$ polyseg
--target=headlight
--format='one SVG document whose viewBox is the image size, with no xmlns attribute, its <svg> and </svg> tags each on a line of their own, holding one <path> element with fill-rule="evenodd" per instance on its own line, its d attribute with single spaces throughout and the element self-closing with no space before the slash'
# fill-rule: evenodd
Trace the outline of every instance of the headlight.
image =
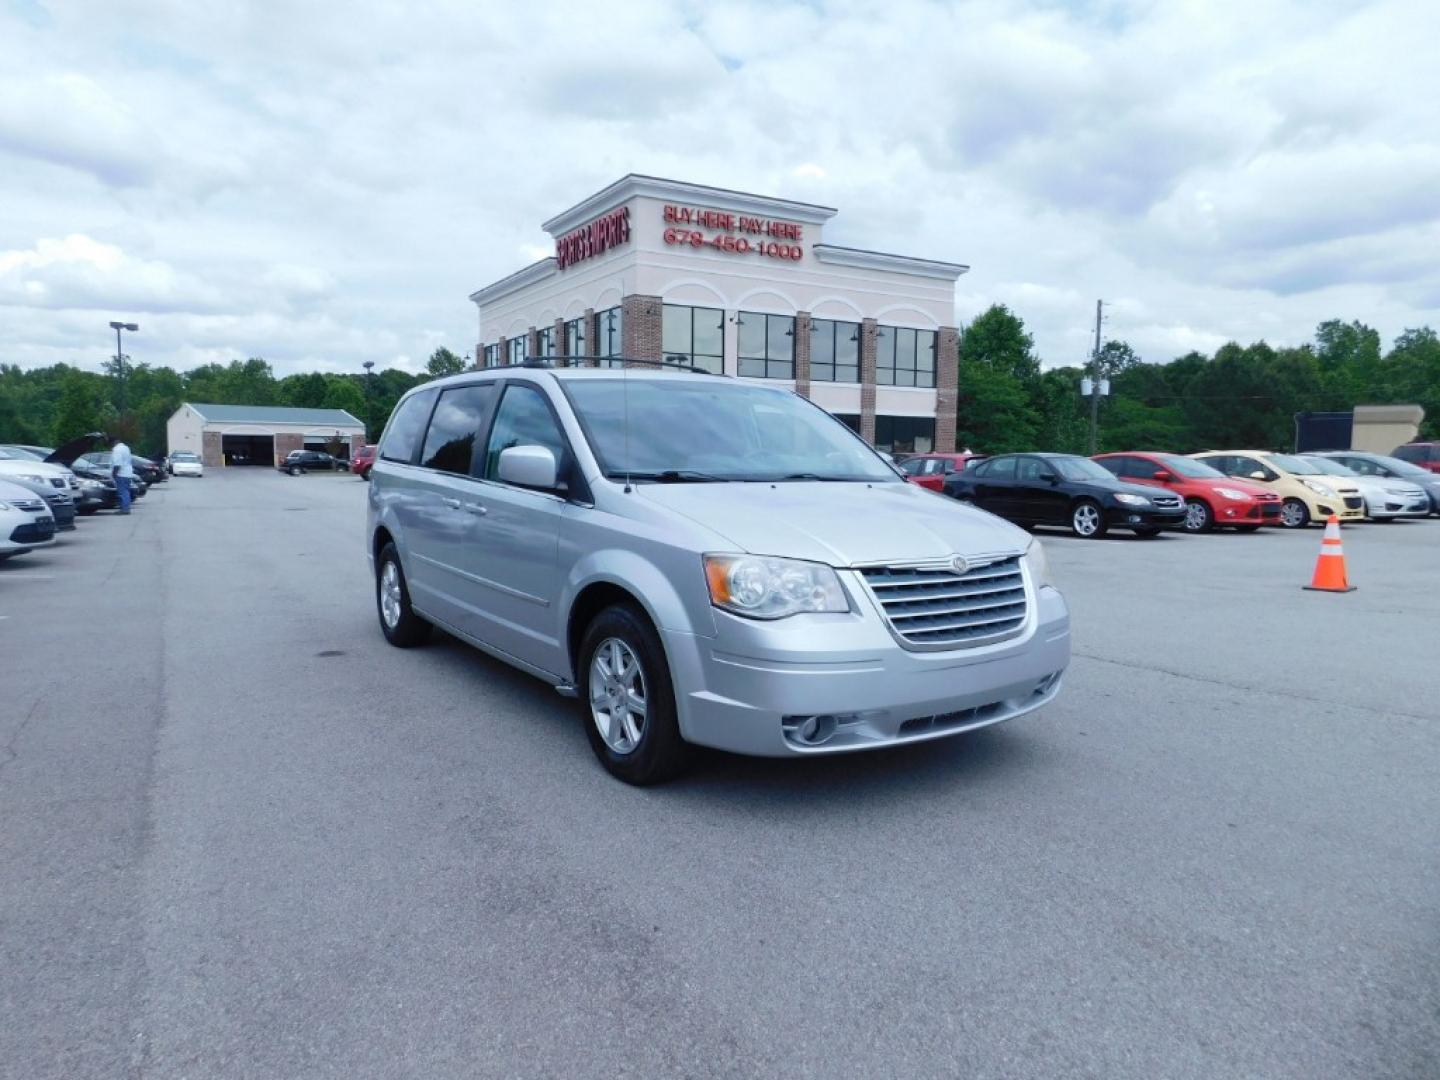
<svg viewBox="0 0 1440 1080">
<path fill-rule="evenodd" d="M 1324 497 L 1331 498 L 1336 497 L 1334 490 L 1326 484 L 1306 479 L 1301 481 L 1307 488 Z"/>
<path fill-rule="evenodd" d="M 1048 585 L 1054 587 L 1055 583 L 1051 575 L 1047 556 L 1040 539 L 1032 539 L 1025 553 L 1025 559 L 1030 569 L 1031 577 L 1037 587 Z"/>
<path fill-rule="evenodd" d="M 1124 505 L 1138 507 L 1150 505 L 1150 500 L 1142 496 L 1123 492 L 1114 494 L 1116 501 Z"/>
<path fill-rule="evenodd" d="M 0 500 L 0 511 L 11 511 L 15 508 L 9 503 Z"/>
<path fill-rule="evenodd" d="M 17 478 L 27 482 L 41 484 L 48 484 L 47 478 L 41 475 L 23 474 L 17 474 Z"/>
<path fill-rule="evenodd" d="M 1218 487 L 1214 490 L 1220 496 L 1233 501 L 1251 501 L 1252 497 L 1248 494 L 1237 489 L 1222 487 Z"/>
<path fill-rule="evenodd" d="M 770 557 L 733 555 L 706 555 L 703 560 L 711 604 L 739 615 L 760 619 L 779 619 L 805 612 L 847 612 L 851 607 L 834 569 L 824 564 Z"/>
</svg>

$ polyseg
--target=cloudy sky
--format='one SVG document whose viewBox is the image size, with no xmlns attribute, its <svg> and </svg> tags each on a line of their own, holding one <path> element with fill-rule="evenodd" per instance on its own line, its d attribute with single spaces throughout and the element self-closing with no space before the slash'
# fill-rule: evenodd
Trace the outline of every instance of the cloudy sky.
<svg viewBox="0 0 1440 1080">
<path fill-rule="evenodd" d="M 178 368 L 260 354 L 278 371 L 355 370 L 364 359 L 415 369 L 436 345 L 473 350 L 476 318 L 466 294 L 547 251 L 539 222 L 631 170 L 838 206 L 829 241 L 971 264 L 956 301 L 961 322 L 1001 300 L 1027 319 L 1047 366 L 1083 359 L 1097 296 L 1111 304 L 1105 335 L 1127 340 L 1150 361 L 1235 340 L 1301 343 L 1322 318 L 1364 319 L 1390 340 L 1406 326 L 1440 325 L 1440 10 L 1435 0 L 1358 3 L 1203 0 L 1156 2 L 640 2 L 283 3 L 204 0 L 0 0 L 0 360 L 33 366 L 61 360 L 95 368 L 113 346 L 106 323 L 120 316 L 143 325 L 126 349 L 135 359 Z"/>
</svg>

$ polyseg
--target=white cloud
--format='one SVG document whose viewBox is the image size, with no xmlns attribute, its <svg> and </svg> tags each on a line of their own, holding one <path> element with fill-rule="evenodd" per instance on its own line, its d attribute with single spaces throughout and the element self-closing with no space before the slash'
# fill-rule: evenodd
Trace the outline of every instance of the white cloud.
<svg viewBox="0 0 1440 1080">
<path fill-rule="evenodd" d="M 1106 330 L 1155 360 L 1236 338 L 1302 341 L 1324 317 L 1364 318 L 1390 337 L 1406 326 L 1440 322 L 1437 262 L 1440 73 L 1419 43 L 1440 37 L 1440 6 L 1419 0 L 1054 4 L 1043 0 L 775 2 L 499 5 L 455 2 L 356 8 L 205 0 L 142 0 L 124 5 L 56 6 L 47 21 L 0 13 L 0 359 L 32 364 L 103 355 L 105 320 L 122 314 L 143 323 L 135 355 L 178 365 L 263 354 L 283 372 L 311 365 L 350 371 L 363 360 L 419 366 L 436 345 L 473 349 L 475 317 L 466 294 L 550 250 L 538 222 L 631 170 L 821 202 L 841 209 L 828 231 L 834 241 L 965 262 L 956 318 L 1003 300 L 1026 318 L 1047 363 L 1074 363 L 1085 354 L 1097 295 L 1114 304 Z"/>
</svg>

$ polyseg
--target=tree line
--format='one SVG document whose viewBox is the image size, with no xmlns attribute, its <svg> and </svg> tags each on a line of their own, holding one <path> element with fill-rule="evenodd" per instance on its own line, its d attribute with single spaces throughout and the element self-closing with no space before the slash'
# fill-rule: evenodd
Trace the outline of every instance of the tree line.
<svg viewBox="0 0 1440 1080">
<path fill-rule="evenodd" d="M 961 446 L 989 453 L 1028 450 L 1086 453 L 1089 445 L 1090 403 L 1079 390 L 1085 376 L 1110 379 L 1110 396 L 1101 399 L 1098 446 L 1101 451 L 1152 449 L 1191 452 L 1208 448 L 1291 448 L 1294 441 L 1294 414 L 1306 411 L 1347 411 L 1360 404 L 1420 404 L 1427 413 L 1422 435 L 1440 437 L 1440 339 L 1429 326 L 1403 331 L 1386 352 L 1377 331 L 1358 321 L 1329 320 L 1318 325 L 1313 341 L 1297 346 L 1228 343 L 1209 355 L 1194 351 L 1163 363 L 1144 362 L 1125 341 L 1108 340 L 1087 365 L 1042 369 L 1022 320 L 1003 305 L 994 305 L 963 329 L 959 349 L 957 437 Z"/>
<path fill-rule="evenodd" d="M 1124 341 L 1108 340 L 1090 364 L 1043 369 L 1023 320 L 1004 305 L 993 305 L 962 330 L 959 348 L 957 431 L 960 446 L 991 453 L 1032 449 L 1082 453 L 1089 448 L 1089 402 L 1080 396 L 1080 379 L 1093 374 L 1110 379 L 1111 393 L 1100 405 L 1100 450 L 1154 448 L 1181 452 L 1224 447 L 1288 448 L 1293 443 L 1295 412 L 1348 410 L 1359 404 L 1414 403 L 1426 408 L 1425 436 L 1440 437 L 1440 339 L 1432 328 L 1406 329 L 1386 352 L 1377 331 L 1358 321 L 1329 320 L 1318 325 L 1313 341 L 1297 346 L 1228 343 L 1209 355 L 1194 351 L 1163 363 L 1145 362 Z M 183 371 L 110 360 L 99 373 L 64 364 L 28 369 L 0 363 L 0 442 L 53 445 L 95 429 L 122 436 L 144 454 L 165 451 L 165 423 L 182 401 L 343 409 L 365 421 L 370 439 L 377 438 L 399 398 L 417 383 L 463 371 L 465 360 L 442 347 L 429 356 L 424 374 L 413 375 L 392 367 L 367 375 L 307 373 L 276 378 L 269 363 L 257 357 Z"/>
<path fill-rule="evenodd" d="M 259 357 L 204 365 L 182 373 L 172 369 L 109 359 L 101 372 L 87 371 L 64 363 L 31 369 L 0 363 L 0 443 L 55 445 L 91 431 L 102 431 L 123 438 L 142 454 L 160 454 L 166 450 L 166 422 L 182 402 L 342 409 L 366 423 L 368 438 L 377 438 L 399 398 L 417 383 L 462 371 L 466 363 L 452 351 L 440 347 L 428 358 L 425 374 L 413 375 L 395 368 L 374 371 L 372 375 L 310 372 L 277 378 L 268 362 Z"/>
</svg>

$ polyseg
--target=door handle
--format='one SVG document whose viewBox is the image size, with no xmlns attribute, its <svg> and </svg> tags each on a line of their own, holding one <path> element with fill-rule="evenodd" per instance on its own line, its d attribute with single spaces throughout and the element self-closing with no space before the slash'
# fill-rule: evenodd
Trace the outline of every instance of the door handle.
<svg viewBox="0 0 1440 1080">
<path fill-rule="evenodd" d="M 460 500 L 452 498 L 443 498 L 442 501 L 446 506 L 452 509 L 458 509 L 462 506 Z"/>
<path fill-rule="evenodd" d="M 465 503 L 464 508 L 469 512 L 476 515 L 482 516 L 488 513 L 487 509 L 484 505 L 477 503 Z"/>
</svg>

